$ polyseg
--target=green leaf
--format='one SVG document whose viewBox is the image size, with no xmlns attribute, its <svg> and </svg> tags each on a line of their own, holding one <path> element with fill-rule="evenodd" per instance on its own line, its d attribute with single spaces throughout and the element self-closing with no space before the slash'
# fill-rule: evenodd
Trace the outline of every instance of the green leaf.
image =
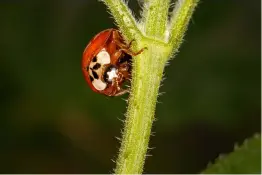
<svg viewBox="0 0 262 175">
<path fill-rule="evenodd" d="M 255 136 L 244 141 L 243 145 L 239 146 L 235 146 L 235 148 L 233 152 L 225 156 L 221 156 L 216 160 L 214 164 L 208 166 L 208 168 L 201 173 L 210 174 L 240 174 L 238 173 L 245 174 L 261 174 L 261 136 L 260 134 L 256 134 Z"/>
</svg>

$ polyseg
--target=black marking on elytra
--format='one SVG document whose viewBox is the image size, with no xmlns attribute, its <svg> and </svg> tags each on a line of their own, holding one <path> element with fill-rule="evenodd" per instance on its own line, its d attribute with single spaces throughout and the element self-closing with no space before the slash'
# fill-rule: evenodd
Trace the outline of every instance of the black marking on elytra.
<svg viewBox="0 0 262 175">
<path fill-rule="evenodd" d="M 97 62 L 97 57 L 95 56 L 92 60 L 92 62 Z"/>
<path fill-rule="evenodd" d="M 100 68 L 101 66 L 101 64 L 97 63 L 93 66 L 94 71 L 95 70 L 96 70 Z"/>
<path fill-rule="evenodd" d="M 89 76 L 89 77 L 92 83 L 94 80 L 95 79 L 91 76 Z"/>
<path fill-rule="evenodd" d="M 87 66 L 86 69 L 86 71 L 89 71 L 89 66 Z"/>
<path fill-rule="evenodd" d="M 99 78 L 97 73 L 96 72 L 92 70 L 92 73 L 95 79 L 98 79 Z"/>
</svg>

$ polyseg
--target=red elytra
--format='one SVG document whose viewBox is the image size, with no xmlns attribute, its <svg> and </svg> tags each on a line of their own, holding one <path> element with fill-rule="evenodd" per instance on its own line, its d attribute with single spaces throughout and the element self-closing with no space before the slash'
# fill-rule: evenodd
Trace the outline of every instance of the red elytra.
<svg viewBox="0 0 262 175">
<path fill-rule="evenodd" d="M 95 92 L 109 96 L 118 96 L 127 93 L 129 89 L 122 89 L 121 87 L 126 80 L 130 79 L 131 73 L 131 65 L 132 57 L 141 53 L 144 50 L 142 49 L 136 53 L 135 53 L 130 50 L 131 42 L 128 44 L 125 43 L 121 34 L 119 30 L 113 29 L 108 29 L 101 32 L 94 37 L 90 42 L 85 49 L 83 54 L 82 65 L 82 71 L 87 82 L 91 89 Z"/>
</svg>

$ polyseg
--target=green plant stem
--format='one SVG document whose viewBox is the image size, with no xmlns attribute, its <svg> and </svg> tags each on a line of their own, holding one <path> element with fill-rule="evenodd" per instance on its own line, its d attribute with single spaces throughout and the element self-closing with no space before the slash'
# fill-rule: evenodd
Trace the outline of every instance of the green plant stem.
<svg viewBox="0 0 262 175">
<path fill-rule="evenodd" d="M 199 1 L 200 0 L 178 0 L 172 14 L 169 27 L 170 27 L 170 38 L 168 43 L 174 48 L 172 52 L 176 52 L 180 45 L 181 45 L 183 37 L 187 29 L 189 21 Z"/>
<path fill-rule="evenodd" d="M 134 66 L 132 77 L 132 83 L 127 114 L 126 116 L 125 127 L 119 156 L 117 160 L 117 166 L 115 172 L 118 174 L 126 174 L 130 173 L 134 174 L 138 174 L 142 173 L 145 157 L 147 151 L 149 139 L 151 131 L 152 124 L 154 120 L 154 116 L 157 97 L 160 84 L 162 78 L 163 70 L 165 63 L 164 59 L 169 52 L 168 48 L 161 48 L 156 44 L 153 43 L 147 44 L 148 50 L 142 54 L 138 56 L 134 61 Z M 145 64 L 149 64 L 148 66 L 144 66 Z M 167 52 L 163 52 L 164 49 Z"/>
<path fill-rule="evenodd" d="M 149 0 L 144 2 L 143 15 L 142 13 L 143 18 L 142 20 L 144 24 L 145 28 L 146 35 L 164 40 L 165 38 L 165 33 L 167 28 L 168 20 L 168 12 L 170 4 L 170 0 L 161 0 L 163 1 L 155 0 Z"/>
<path fill-rule="evenodd" d="M 117 24 L 124 37 L 129 41 L 135 39 L 136 41 L 141 39 L 142 35 L 142 34 L 138 27 L 137 26 L 136 20 L 134 18 L 131 12 L 125 3 L 121 0 L 100 0 L 105 3 L 109 9 Z"/>
<path fill-rule="evenodd" d="M 131 47 L 135 52 L 146 47 L 147 49 L 137 56 L 133 57 L 133 66 L 132 73 L 131 90 L 128 102 L 128 106 L 122 140 L 119 155 L 117 159 L 115 173 L 118 174 L 142 174 L 144 163 L 146 156 L 151 130 L 154 119 L 155 109 L 160 85 L 162 78 L 165 65 L 171 55 L 173 50 L 178 50 L 187 27 L 190 18 L 198 0 L 179 0 L 179 5 L 171 18 L 171 23 L 167 24 L 168 15 L 167 15 L 170 4 L 170 0 L 145 0 L 148 6 L 144 5 L 142 22 L 138 25 L 127 6 L 122 0 L 102 0 L 107 5 L 125 38 L 129 41 L 135 38 L 135 44 Z M 175 23 L 179 24 L 178 28 Z"/>
</svg>

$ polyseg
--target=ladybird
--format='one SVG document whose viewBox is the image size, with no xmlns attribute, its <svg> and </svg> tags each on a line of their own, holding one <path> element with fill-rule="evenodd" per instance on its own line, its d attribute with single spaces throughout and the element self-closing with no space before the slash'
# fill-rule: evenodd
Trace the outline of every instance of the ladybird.
<svg viewBox="0 0 262 175">
<path fill-rule="evenodd" d="M 141 53 L 145 49 L 142 49 L 136 53 L 130 50 L 131 45 L 132 41 L 128 44 L 126 44 L 119 30 L 113 29 L 108 29 L 101 32 L 94 37 L 89 43 L 86 47 L 83 53 L 82 64 L 82 70 L 84 77 L 91 89 L 95 92 L 109 96 L 118 96 L 127 93 L 129 89 L 124 89 L 121 87 L 126 80 L 130 80 L 131 75 L 132 63 L 132 56 L 135 56 Z"/>
</svg>

